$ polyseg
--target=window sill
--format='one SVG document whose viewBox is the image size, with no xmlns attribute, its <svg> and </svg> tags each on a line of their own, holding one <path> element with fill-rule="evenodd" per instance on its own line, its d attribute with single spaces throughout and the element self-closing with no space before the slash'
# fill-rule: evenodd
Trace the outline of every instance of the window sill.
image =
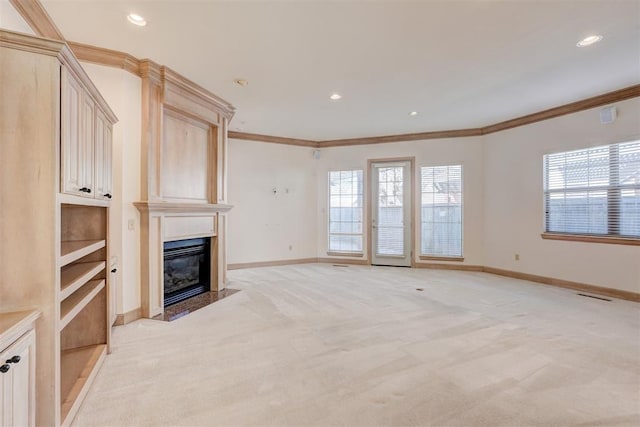
<svg viewBox="0 0 640 427">
<path fill-rule="evenodd" d="M 464 262 L 464 257 L 456 257 L 436 256 L 424 256 L 422 255 L 418 257 L 421 260 L 425 260 L 446 261 Z"/>
<path fill-rule="evenodd" d="M 611 244 L 632 245 L 640 245 L 640 239 L 636 238 L 630 238 L 606 236 L 578 235 L 554 233 L 542 233 L 541 236 L 543 239 L 567 241 L 582 242 Z"/>
<path fill-rule="evenodd" d="M 347 257 L 364 257 L 363 253 L 351 252 L 344 252 L 328 251 L 327 254 L 328 256 Z"/>
</svg>

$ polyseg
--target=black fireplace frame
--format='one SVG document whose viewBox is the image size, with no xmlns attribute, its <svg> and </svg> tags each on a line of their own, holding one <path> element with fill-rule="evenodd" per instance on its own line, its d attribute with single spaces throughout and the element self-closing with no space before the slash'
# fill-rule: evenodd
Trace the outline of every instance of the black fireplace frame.
<svg viewBox="0 0 640 427">
<path fill-rule="evenodd" d="M 210 291 L 211 279 L 211 238 L 196 238 L 183 240 L 166 242 L 164 243 L 163 262 L 163 271 L 164 275 L 163 280 L 164 308 L 194 296 Z M 191 257 L 195 255 L 199 256 L 198 274 L 199 273 L 198 283 L 184 287 L 172 292 L 166 292 L 167 262 L 182 257 Z"/>
</svg>

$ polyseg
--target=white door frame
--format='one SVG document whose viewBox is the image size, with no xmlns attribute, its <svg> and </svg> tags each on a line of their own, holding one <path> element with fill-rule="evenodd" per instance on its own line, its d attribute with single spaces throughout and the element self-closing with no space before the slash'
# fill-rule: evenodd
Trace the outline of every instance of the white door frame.
<svg viewBox="0 0 640 427">
<path fill-rule="evenodd" d="M 414 188 L 415 183 L 414 158 L 372 159 L 368 161 L 367 176 L 368 187 L 367 208 L 369 238 L 368 243 L 368 253 L 371 264 L 378 265 L 401 266 L 414 266 L 413 258 L 414 248 L 415 201 Z M 401 166 L 405 168 L 403 176 L 403 188 L 404 236 L 404 255 L 395 256 L 381 255 L 376 254 L 377 238 L 377 226 L 376 222 L 378 203 L 378 184 L 377 167 Z"/>
</svg>

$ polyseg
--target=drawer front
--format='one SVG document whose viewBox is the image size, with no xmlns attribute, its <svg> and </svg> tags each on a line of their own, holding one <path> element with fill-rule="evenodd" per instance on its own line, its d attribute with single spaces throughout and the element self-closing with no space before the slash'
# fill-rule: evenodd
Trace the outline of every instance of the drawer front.
<svg viewBox="0 0 640 427">
<path fill-rule="evenodd" d="M 190 216 L 188 217 L 164 217 L 164 240 L 166 241 L 197 237 L 216 236 L 215 221 L 215 216 Z"/>
</svg>

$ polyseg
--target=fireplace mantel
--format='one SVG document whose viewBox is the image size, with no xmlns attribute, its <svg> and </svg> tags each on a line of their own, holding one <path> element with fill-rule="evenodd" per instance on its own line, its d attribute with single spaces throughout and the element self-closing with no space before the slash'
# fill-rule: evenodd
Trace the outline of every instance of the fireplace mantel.
<svg viewBox="0 0 640 427">
<path fill-rule="evenodd" d="M 211 239 L 211 275 L 210 286 L 212 291 L 219 291 L 225 288 L 226 277 L 225 234 L 225 223 L 224 216 L 233 206 L 225 204 L 155 202 L 142 201 L 133 203 L 141 214 L 140 222 L 141 226 L 141 305 L 143 317 L 149 318 L 163 313 L 164 309 L 163 292 L 164 285 L 163 270 L 163 243 L 170 241 L 206 237 Z"/>
<path fill-rule="evenodd" d="M 142 81 L 141 200 L 134 204 L 140 213 L 140 238 L 141 308 L 143 317 L 153 317 L 164 312 L 163 297 L 163 246 L 165 242 L 197 238 L 210 238 L 211 262 L 211 291 L 220 291 L 226 287 L 226 213 L 232 208 L 227 202 L 227 126 L 235 111 L 230 104 L 196 84 L 168 69 L 150 61 L 142 61 L 140 65 Z"/>
<path fill-rule="evenodd" d="M 234 206 L 225 204 L 185 203 L 157 202 L 147 202 L 142 201 L 133 203 L 141 213 L 165 213 L 188 214 L 215 213 L 219 212 L 223 214 L 227 212 Z"/>
</svg>

